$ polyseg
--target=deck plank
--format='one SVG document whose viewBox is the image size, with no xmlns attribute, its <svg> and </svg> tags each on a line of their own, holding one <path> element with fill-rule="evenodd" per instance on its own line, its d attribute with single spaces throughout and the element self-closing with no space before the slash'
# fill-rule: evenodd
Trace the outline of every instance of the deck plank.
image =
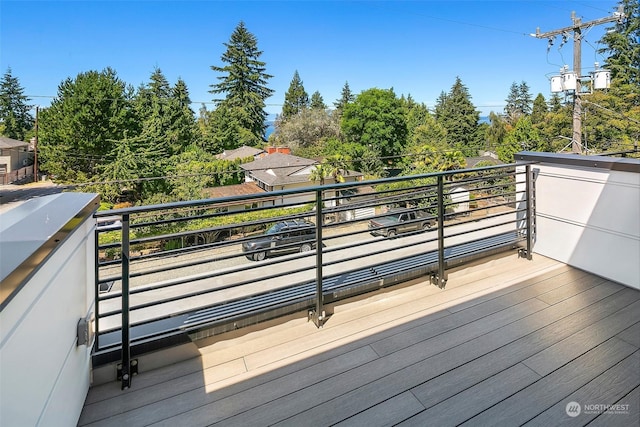
<svg viewBox="0 0 640 427">
<path fill-rule="evenodd" d="M 554 306 L 549 307 L 517 320 L 513 319 L 504 325 L 496 325 L 491 322 L 486 322 L 486 328 L 476 337 L 472 337 L 463 332 L 467 326 L 454 330 L 450 336 L 443 334 L 435 338 L 391 354 L 383 359 L 394 359 L 407 351 L 413 351 L 422 355 L 422 360 L 410 365 L 403 369 L 395 371 L 393 375 L 382 375 L 374 381 L 361 386 L 357 386 L 329 400 L 304 410 L 287 420 L 283 425 L 292 425 L 305 422 L 330 423 L 339 421 L 339 417 L 348 417 L 356 411 L 361 411 L 399 391 L 416 386 L 510 342 L 536 329 L 565 316 L 567 311 L 578 310 L 593 302 L 583 297 L 576 297 Z M 436 346 L 440 339 L 448 342 L 458 334 L 466 338 L 462 343 L 451 341 L 449 348 Z M 337 394 L 341 392 L 340 388 L 332 387 L 333 391 Z M 597 292 L 594 292 L 593 298 L 601 299 Z M 482 323 L 486 318 L 477 321 Z"/>
<path fill-rule="evenodd" d="M 494 375 L 448 399 L 444 400 L 415 417 L 401 419 L 397 421 L 404 421 L 401 426 L 414 426 L 418 427 L 427 425 L 448 426 L 455 426 L 465 421 L 480 412 L 503 400 L 516 392 L 538 380 L 540 376 L 524 365 L 519 363 Z"/>
<path fill-rule="evenodd" d="M 411 390 L 425 407 L 429 408 L 502 371 L 541 351 L 588 326 L 591 322 L 595 322 L 612 314 L 629 304 L 629 297 L 634 293 L 618 292 L 604 299 L 606 304 L 591 305 L 546 326 L 524 336 L 478 358 L 469 363 L 464 364 Z M 415 418 L 424 422 L 428 422 L 421 413 Z"/>
<path fill-rule="evenodd" d="M 613 338 L 594 348 L 538 381 L 463 423 L 462 426 L 493 425 L 497 420 L 506 425 L 521 425 L 557 403 L 562 401 L 565 397 L 594 379 L 602 372 L 612 367 L 632 354 L 636 349 L 627 343 L 617 338 Z"/>
<path fill-rule="evenodd" d="M 632 417 L 627 417 L 622 414 L 616 413 L 612 411 L 607 411 L 599 416 L 588 425 L 591 427 L 627 427 L 636 425 L 640 425 L 640 385 L 637 385 L 630 393 L 620 399 L 615 403 L 620 404 L 629 405 L 629 413 Z"/>
<path fill-rule="evenodd" d="M 137 375 L 130 390 L 122 392 L 116 382 L 91 388 L 79 425 L 133 426 L 154 424 L 170 426 L 183 425 L 331 425 L 409 425 L 475 423 L 507 422 L 536 424 L 551 420 L 563 407 L 569 397 L 623 402 L 638 396 L 640 379 L 623 373 L 639 362 L 640 292 L 540 256 L 528 261 L 505 255 L 452 270 L 445 291 L 421 282 L 389 288 L 332 306 L 333 314 L 323 329 L 317 329 L 303 317 L 296 315 L 195 342 L 201 356 Z M 596 425 L 623 424 L 617 414 L 603 414 L 589 418 Z"/>
<path fill-rule="evenodd" d="M 582 426 L 594 419 L 604 411 L 596 409 L 589 409 L 589 405 L 613 405 L 625 396 L 640 383 L 640 351 L 637 351 L 616 365 L 607 370 L 590 382 L 531 420 L 524 425 L 531 427 L 537 426 L 542 427 L 552 425 L 561 426 Z M 636 405 L 634 413 L 629 407 L 629 414 L 616 414 L 627 421 L 629 426 L 640 420 Z M 568 416 L 566 409 L 568 402 L 575 402 L 581 405 L 581 413 L 574 417 Z"/>
</svg>

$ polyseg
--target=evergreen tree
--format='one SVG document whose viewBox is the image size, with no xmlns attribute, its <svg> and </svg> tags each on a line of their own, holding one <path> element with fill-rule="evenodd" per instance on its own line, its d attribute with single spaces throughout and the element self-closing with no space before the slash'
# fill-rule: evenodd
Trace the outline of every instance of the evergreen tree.
<svg viewBox="0 0 640 427">
<path fill-rule="evenodd" d="M 416 103 L 409 94 L 406 98 L 402 95 L 401 102 L 403 103 L 407 120 L 408 140 L 411 140 L 416 129 L 426 123 L 430 115 L 428 109 L 424 103 Z"/>
<path fill-rule="evenodd" d="M 526 82 L 522 81 L 518 86 L 518 96 L 517 105 L 518 109 L 522 115 L 527 115 L 531 114 L 532 108 L 532 96 L 529 87 Z"/>
<path fill-rule="evenodd" d="M 466 156 L 471 156 L 476 155 L 480 142 L 481 136 L 479 133 L 479 113 L 475 108 L 471 102 L 471 98 L 467 88 L 462 83 L 458 76 L 449 93 L 445 94 L 442 92 L 438 99 L 435 112 L 437 121 L 444 126 L 447 131 L 448 140 L 454 148 L 460 151 Z"/>
<path fill-rule="evenodd" d="M 24 89 L 21 87 L 18 79 L 12 75 L 11 68 L 8 68 L 0 81 L 0 134 L 9 138 L 17 140 L 24 141 L 26 133 L 32 129 L 34 123 L 34 119 L 29 112 L 31 107 L 28 103 L 29 99 L 24 94 Z"/>
<path fill-rule="evenodd" d="M 355 96 L 351 92 L 348 82 L 346 82 L 342 89 L 340 98 L 334 102 L 334 106 L 338 114 L 342 114 L 342 112 L 347 104 L 351 103 L 355 100 Z"/>
<path fill-rule="evenodd" d="M 519 84 L 513 82 L 510 88 L 508 96 L 506 100 L 506 104 L 504 111 L 508 124 L 515 125 L 521 116 L 531 114 L 531 96 L 528 85 L 524 81 Z"/>
<path fill-rule="evenodd" d="M 292 116 L 309 107 L 309 98 L 307 93 L 304 88 L 302 80 L 301 80 L 297 70 L 296 70 L 286 93 L 281 117 L 285 120 Z"/>
<path fill-rule="evenodd" d="M 171 96 L 170 126 L 169 135 L 169 139 L 171 146 L 171 152 L 174 154 L 182 152 L 190 145 L 197 140 L 197 129 L 194 112 L 191 108 L 191 101 L 188 89 L 186 84 L 180 77 L 172 89 Z"/>
<path fill-rule="evenodd" d="M 267 114 L 264 109 L 266 99 L 270 97 L 274 91 L 267 87 L 267 82 L 272 76 L 266 73 L 265 63 L 259 59 L 263 52 L 258 49 L 256 37 L 247 30 L 242 20 L 232 34 L 229 42 L 224 44 L 227 49 L 221 59 L 225 66 L 211 66 L 212 71 L 224 74 L 218 77 L 219 83 L 211 85 L 210 93 L 224 95 L 224 98 L 213 99 L 218 103 L 218 107 L 223 106 L 226 113 L 234 115 L 228 120 L 216 120 L 213 126 L 222 126 L 231 125 L 226 129 L 216 129 L 216 133 L 223 134 L 235 133 L 237 137 L 235 147 L 242 145 L 243 141 L 250 140 L 254 145 L 265 139 L 266 123 Z M 220 138 L 228 142 L 230 138 Z"/>
<path fill-rule="evenodd" d="M 140 87 L 135 99 L 136 111 L 141 132 L 132 140 L 133 149 L 139 159 L 138 170 L 141 177 L 154 177 L 165 176 L 170 157 L 179 153 L 193 142 L 195 124 L 193 112 L 190 107 L 190 101 L 187 86 L 180 78 L 173 88 L 160 69 L 156 67 L 150 78 L 150 82 Z M 147 197 L 152 193 L 165 192 L 167 183 L 163 180 L 152 180 L 143 182 L 139 190 L 143 197 Z"/>
<path fill-rule="evenodd" d="M 611 71 L 612 87 L 621 87 L 627 85 L 632 85 L 626 90 L 638 94 L 640 87 L 640 6 L 637 0 L 622 0 L 618 3 L 622 8 L 625 15 L 625 18 L 618 22 L 604 34 L 600 41 L 605 47 L 598 50 L 598 53 L 607 55 L 604 67 Z"/>
<path fill-rule="evenodd" d="M 39 133 L 41 169 L 65 181 L 84 181 L 96 175 L 103 165 L 113 160 L 109 156 L 116 149 L 118 142 L 126 138 L 127 133 L 134 135 L 137 131 L 130 103 L 133 90 L 118 78 L 114 70 L 107 68 L 101 72 L 93 71 L 79 74 L 75 79 L 68 78 L 58 86 L 58 94 L 49 107 L 43 110 L 39 122 Z"/>
<path fill-rule="evenodd" d="M 547 113 L 547 104 L 545 99 L 543 95 L 539 93 L 533 102 L 533 106 L 531 114 L 531 120 L 533 125 L 536 126 L 544 123 L 545 117 Z"/>
<path fill-rule="evenodd" d="M 520 151 L 536 151 L 540 149 L 541 140 L 538 133 L 534 127 L 532 126 L 530 117 L 526 116 L 521 116 L 514 128 L 507 133 L 503 144 L 498 147 L 497 152 L 500 160 L 506 163 L 512 163 L 514 160 L 514 154 Z"/>
<path fill-rule="evenodd" d="M 327 107 L 319 91 L 315 91 L 312 95 L 311 97 L 310 106 L 311 109 L 318 109 L 325 110 Z"/>
</svg>

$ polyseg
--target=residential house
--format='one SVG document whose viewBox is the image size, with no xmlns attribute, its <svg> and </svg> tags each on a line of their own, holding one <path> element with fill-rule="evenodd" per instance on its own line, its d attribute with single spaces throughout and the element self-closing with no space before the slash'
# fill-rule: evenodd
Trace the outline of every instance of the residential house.
<svg viewBox="0 0 640 427">
<path fill-rule="evenodd" d="M 278 191 L 306 187 L 319 184 L 317 181 L 311 181 L 310 177 L 315 167 L 321 163 L 317 161 L 279 152 L 275 152 L 251 162 L 240 166 L 245 172 L 245 182 L 254 182 L 257 186 L 265 191 Z M 343 176 L 346 182 L 353 182 L 360 181 L 363 175 L 355 171 L 348 171 Z M 312 202 L 312 195 L 308 194 L 303 194 L 295 197 L 291 197 L 286 201 L 290 203 L 293 201 L 303 203 Z M 324 183 L 333 183 L 335 179 L 328 177 Z M 275 204 L 283 204 L 284 200 L 275 201 Z"/>
<path fill-rule="evenodd" d="M 0 137 L 0 177 L 1 175 L 0 182 L 7 183 L 15 181 L 21 176 L 25 176 L 25 171 L 21 174 L 19 173 L 20 169 L 27 167 L 30 162 L 29 143 L 5 137 Z"/>
<path fill-rule="evenodd" d="M 265 150 L 244 145 L 236 149 L 230 150 L 225 150 L 221 153 L 216 155 L 217 159 L 233 161 L 233 160 L 251 158 L 257 159 L 266 153 Z"/>
</svg>

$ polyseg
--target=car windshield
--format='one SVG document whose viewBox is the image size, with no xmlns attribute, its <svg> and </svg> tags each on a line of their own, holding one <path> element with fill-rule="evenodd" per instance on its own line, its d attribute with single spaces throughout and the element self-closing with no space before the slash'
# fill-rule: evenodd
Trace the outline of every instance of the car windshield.
<svg viewBox="0 0 640 427">
<path fill-rule="evenodd" d="M 270 227 L 266 232 L 266 234 L 270 235 L 272 234 L 276 234 L 281 231 L 284 226 L 285 225 L 281 223 L 277 223 Z"/>
<path fill-rule="evenodd" d="M 391 221 L 398 222 L 401 214 L 394 214 L 392 215 L 388 215 L 384 217 L 386 219 Z"/>
</svg>

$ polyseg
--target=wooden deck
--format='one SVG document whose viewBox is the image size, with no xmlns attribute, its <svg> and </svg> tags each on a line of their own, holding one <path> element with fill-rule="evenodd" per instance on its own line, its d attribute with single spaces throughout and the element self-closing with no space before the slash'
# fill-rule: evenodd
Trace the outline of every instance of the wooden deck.
<svg viewBox="0 0 640 427">
<path fill-rule="evenodd" d="M 135 375 L 132 388 L 122 392 L 117 382 L 95 386 L 89 391 L 79 425 L 138 426 L 154 425 L 179 426 L 350 425 L 367 427 L 389 425 L 572 425 L 631 426 L 640 424 L 640 292 L 536 255 L 528 262 L 509 252 L 451 272 L 445 291 L 419 281 L 338 304 L 323 329 L 316 329 L 303 313 L 191 344 L 195 357 Z M 567 404 L 576 401 L 581 412 L 574 417 L 567 415 Z M 603 414 L 602 405 L 618 405 Z"/>
</svg>

